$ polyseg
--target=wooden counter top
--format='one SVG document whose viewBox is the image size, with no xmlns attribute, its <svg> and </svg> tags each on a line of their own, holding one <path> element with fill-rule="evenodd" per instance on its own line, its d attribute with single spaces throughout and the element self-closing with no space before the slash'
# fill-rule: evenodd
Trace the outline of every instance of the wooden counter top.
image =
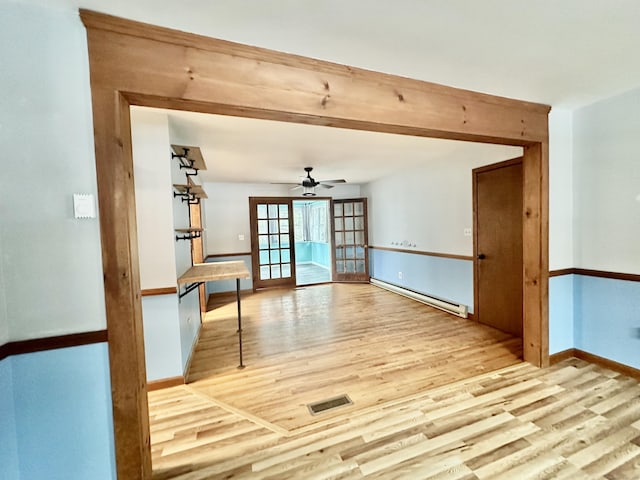
<svg viewBox="0 0 640 480">
<path fill-rule="evenodd" d="M 242 261 L 227 261 L 223 262 L 218 262 L 195 264 L 181 276 L 178 279 L 178 284 L 194 283 L 230 279 L 249 278 L 250 275 L 245 263 Z"/>
</svg>

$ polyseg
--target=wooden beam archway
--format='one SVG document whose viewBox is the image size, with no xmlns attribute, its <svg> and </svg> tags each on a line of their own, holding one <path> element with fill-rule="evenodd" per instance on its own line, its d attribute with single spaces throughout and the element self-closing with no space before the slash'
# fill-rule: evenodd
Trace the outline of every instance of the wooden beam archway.
<svg viewBox="0 0 640 480">
<path fill-rule="evenodd" d="M 81 9 L 80 14 L 87 31 L 89 53 L 106 306 L 112 389 L 117 472 L 120 479 L 150 479 L 151 467 L 137 244 L 129 106 L 147 106 L 440 138 L 524 146 L 524 360 L 542 367 L 548 363 L 548 106 L 497 97 L 238 44 L 134 22 Z"/>
</svg>

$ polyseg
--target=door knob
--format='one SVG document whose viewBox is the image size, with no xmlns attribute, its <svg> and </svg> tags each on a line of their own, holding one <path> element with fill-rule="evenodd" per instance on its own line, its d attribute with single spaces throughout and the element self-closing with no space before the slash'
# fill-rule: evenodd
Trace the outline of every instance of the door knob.
<svg viewBox="0 0 640 480">
<path fill-rule="evenodd" d="M 481 253 L 477 255 L 477 258 L 480 260 L 482 260 L 486 258 L 485 254 Z"/>
</svg>

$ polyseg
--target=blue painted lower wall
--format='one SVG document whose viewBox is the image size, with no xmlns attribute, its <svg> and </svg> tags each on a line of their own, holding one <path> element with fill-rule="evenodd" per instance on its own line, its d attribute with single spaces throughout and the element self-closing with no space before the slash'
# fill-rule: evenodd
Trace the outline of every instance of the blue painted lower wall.
<svg viewBox="0 0 640 480">
<path fill-rule="evenodd" d="M 331 268 L 330 253 L 330 244 L 326 243 L 307 241 L 309 242 L 295 242 L 295 247 L 296 263 L 311 263 L 328 268 Z"/>
<path fill-rule="evenodd" d="M 107 345 L 103 343 L 13 356 L 0 362 L 0 381 L 3 387 L 0 405 L 2 412 L 2 463 L 0 470 L 3 479 L 56 480 L 116 479 L 109 366 Z M 13 410 L 13 421 L 10 417 Z"/>
<path fill-rule="evenodd" d="M 369 249 L 370 277 L 452 302 L 467 305 L 469 311 L 473 313 L 473 261 L 431 256 L 425 255 L 374 249 Z M 399 278 L 399 272 L 402 272 L 402 278 Z"/>
<path fill-rule="evenodd" d="M 13 389 L 12 358 L 10 357 L 0 361 L 0 478 L 9 480 L 12 479 L 19 479 L 19 464 L 15 409 L 15 405 Z"/>
<path fill-rule="evenodd" d="M 575 275 L 563 275 L 549 278 L 549 353 L 552 354 L 564 351 L 575 347 L 574 336 L 574 295 Z"/>
<path fill-rule="evenodd" d="M 206 290 L 207 294 L 236 291 L 236 280 L 223 280 L 219 281 L 206 283 Z M 243 260 L 252 276 L 252 267 L 251 255 L 243 255 L 241 256 L 217 257 L 216 258 L 207 260 L 207 262 L 230 261 L 236 261 Z M 251 290 L 253 287 L 252 277 L 248 279 L 241 279 L 240 286 L 242 290 Z"/>
<path fill-rule="evenodd" d="M 311 248 L 312 252 L 311 257 L 311 262 L 318 265 L 328 268 L 331 268 L 330 245 L 327 243 L 311 242 Z"/>
<path fill-rule="evenodd" d="M 636 368 L 640 368 L 640 282 L 622 280 L 582 275 L 566 275 L 549 278 L 549 350 L 551 354 L 574 348 Z"/>
<path fill-rule="evenodd" d="M 574 342 L 575 348 L 636 368 L 640 368 L 640 282 L 629 281 L 580 275 L 575 275 L 574 300 L 575 321 Z"/>
<path fill-rule="evenodd" d="M 295 253 L 296 263 L 310 263 L 312 260 L 311 242 L 295 242 Z"/>
</svg>

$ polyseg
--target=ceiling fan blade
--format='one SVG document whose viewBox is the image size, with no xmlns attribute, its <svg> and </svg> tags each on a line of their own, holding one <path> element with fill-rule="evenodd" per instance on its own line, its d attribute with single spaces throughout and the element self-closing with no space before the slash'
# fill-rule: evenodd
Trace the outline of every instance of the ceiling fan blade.
<svg viewBox="0 0 640 480">
<path fill-rule="evenodd" d="M 288 185 L 292 186 L 299 185 L 298 183 L 288 182 L 270 182 L 270 184 L 277 185 Z"/>
<path fill-rule="evenodd" d="M 346 183 L 346 180 L 344 179 L 337 179 L 333 180 L 323 180 L 319 183 Z"/>
<path fill-rule="evenodd" d="M 334 185 L 328 185 L 323 183 L 319 183 L 317 186 L 327 189 L 334 188 Z"/>
<path fill-rule="evenodd" d="M 293 187 L 289 190 L 293 190 L 291 191 L 301 189 L 303 188 L 302 185 L 297 185 Z M 289 185 L 291 185 L 290 183 Z"/>
</svg>

